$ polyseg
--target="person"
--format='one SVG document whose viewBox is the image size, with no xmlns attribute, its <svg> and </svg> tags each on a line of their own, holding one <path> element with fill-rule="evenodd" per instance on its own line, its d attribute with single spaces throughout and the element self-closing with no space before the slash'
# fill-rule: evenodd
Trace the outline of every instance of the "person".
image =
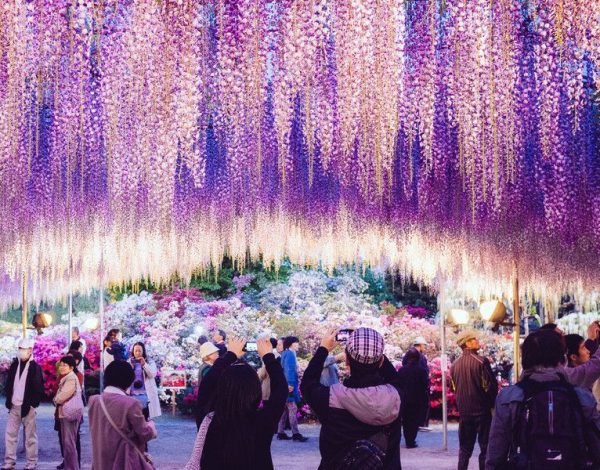
<svg viewBox="0 0 600 470">
<path fill-rule="evenodd" d="M 423 423 L 429 407 L 429 375 L 420 362 L 421 355 L 417 349 L 411 348 L 406 353 L 403 360 L 404 365 L 399 369 L 398 374 L 403 385 L 401 397 L 402 399 L 401 414 L 406 446 L 408 448 L 414 448 L 418 447 L 416 440 L 417 434 L 421 423 Z"/>
<path fill-rule="evenodd" d="M 60 422 L 60 434 L 61 446 L 63 457 L 63 468 L 67 470 L 79 470 L 79 455 L 77 449 L 77 441 L 80 440 L 79 434 L 81 419 L 72 420 L 65 417 L 63 409 L 65 404 L 72 399 L 76 398 L 77 395 L 81 396 L 81 386 L 75 373 L 76 367 L 75 359 L 71 356 L 63 356 L 59 363 L 59 370 L 61 377 L 58 390 L 53 400 L 57 410 L 57 416 Z M 81 409 L 81 415 L 83 415 L 83 403 L 80 399 Z"/>
<path fill-rule="evenodd" d="M 82 357 L 85 357 L 87 349 L 87 344 L 85 340 L 81 337 L 79 327 L 72 327 L 71 332 L 71 339 L 72 341 L 68 349 L 71 350 L 77 350 L 81 353 Z M 80 374 L 85 374 L 84 367 L 84 361 L 81 361 L 77 369 L 82 373 Z M 78 341 L 79 345 L 75 344 Z"/>
<path fill-rule="evenodd" d="M 488 359 L 480 356 L 478 352 L 480 345 L 477 331 L 469 330 L 458 335 L 457 342 L 463 352 L 451 367 L 451 377 L 456 399 L 459 416 L 459 451 L 458 470 L 467 470 L 469 461 L 474 449 L 476 440 L 478 440 L 480 448 L 479 463 L 480 470 L 484 468 L 490 428 L 492 418 L 491 413 L 498 390 L 498 385 L 492 371 Z"/>
<path fill-rule="evenodd" d="M 261 367 L 257 370 L 258 377 L 261 383 L 262 398 L 263 402 L 269 400 L 270 396 L 270 388 L 271 390 L 270 379 L 264 362 Z M 280 358 L 280 354 L 277 350 L 277 346 L 278 340 L 274 338 L 270 338 L 269 340 L 272 347 L 272 352 L 277 360 L 281 359 Z"/>
<path fill-rule="evenodd" d="M 566 347 L 567 367 L 575 367 L 587 363 L 590 359 L 590 352 L 585 345 L 585 341 L 583 337 L 577 334 L 569 334 L 564 336 L 565 345 Z"/>
<path fill-rule="evenodd" d="M 120 329 L 112 329 L 108 331 L 108 332 L 103 341 L 103 345 L 102 358 L 105 371 L 108 366 L 115 358 L 111 351 L 111 347 L 113 342 L 118 340 L 120 333 Z"/>
<path fill-rule="evenodd" d="M 335 355 L 329 355 L 325 361 L 321 375 L 320 383 L 325 386 L 330 386 L 339 383 L 339 371 L 337 363 L 345 361 L 345 355 L 342 351 L 342 353 Z"/>
<path fill-rule="evenodd" d="M 198 344 L 201 346 L 206 343 L 208 342 L 208 337 L 205 335 L 200 335 L 198 338 Z"/>
<path fill-rule="evenodd" d="M 25 444 L 27 461 L 25 469 L 36 469 L 38 460 L 38 444 L 36 422 L 36 409 L 39 405 L 44 394 L 42 369 L 35 361 L 32 356 L 34 344 L 33 340 L 25 338 L 18 341 L 18 357 L 14 359 L 9 368 L 5 388 L 6 400 L 5 404 L 9 412 L 6 424 L 5 437 L 5 455 L 2 470 L 12 470 L 16 466 L 18 434 L 22 424 L 25 431 Z"/>
<path fill-rule="evenodd" d="M 225 330 L 218 329 L 213 332 L 213 344 L 218 348 L 219 352 L 219 357 L 223 357 L 227 352 L 227 346 L 225 342 L 227 337 Z"/>
<path fill-rule="evenodd" d="M 195 413 L 197 429 L 199 429 L 202 421 L 205 415 L 205 413 L 200 404 L 201 400 L 199 391 L 202 380 L 208 373 L 215 362 L 219 357 L 219 350 L 212 342 L 204 342 L 200 348 L 200 355 L 203 362 L 198 372 L 198 392 Z"/>
<path fill-rule="evenodd" d="M 95 395 L 90 397 L 88 415 L 92 446 L 92 468 L 96 470 L 113 469 L 123 469 L 152 470 L 152 465 L 148 463 L 143 452 L 146 443 L 157 436 L 156 429 L 153 421 L 147 421 L 144 416 L 139 401 L 127 395 L 126 390 L 134 383 L 135 375 L 130 363 L 123 361 L 112 361 L 105 370 L 105 383 L 106 387 L 102 395 Z"/>
<path fill-rule="evenodd" d="M 288 389 L 289 393 L 286 408 L 283 413 L 279 422 L 277 437 L 280 440 L 291 440 L 302 442 L 308 441 L 308 438 L 300 434 L 298 427 L 297 412 L 297 404 L 300 400 L 297 359 L 296 354 L 299 348 L 299 339 L 294 336 L 289 336 L 284 339 L 283 346 L 284 350 L 281 355 L 281 363 L 288 385 Z M 286 421 L 288 418 L 292 431 L 292 437 L 290 438 L 285 432 Z"/>
<path fill-rule="evenodd" d="M 517 468 L 597 468 L 600 463 L 600 416 L 596 410 L 596 403 L 589 390 L 569 384 L 562 365 L 566 351 L 564 339 L 557 331 L 545 329 L 540 329 L 527 336 L 522 346 L 522 360 L 523 374 L 518 384 L 505 388 L 498 396 L 492 422 L 485 466 L 485 470 L 495 470 L 517 467 L 513 463 L 520 461 L 525 466 Z M 560 435 L 561 430 L 568 433 L 567 442 L 575 443 L 575 452 L 570 453 L 566 447 L 558 456 L 547 445 L 543 445 L 542 458 L 545 462 L 533 462 L 538 455 L 533 445 L 527 446 L 529 450 L 527 457 L 519 451 L 525 446 L 518 436 L 527 438 L 527 427 L 522 429 L 530 415 L 535 416 L 539 409 L 532 408 L 540 396 L 547 400 L 540 391 L 556 390 L 552 397 L 552 416 L 556 418 L 558 426 L 564 428 L 554 433 L 552 446 L 557 447 L 563 439 Z M 541 440 L 545 437 L 542 433 L 548 429 L 548 415 L 534 430 Z M 590 467 L 587 462 L 577 460 L 582 456 L 594 464 Z M 560 419 L 568 416 L 573 419 L 558 423 Z M 544 411 L 547 415 L 548 401 L 543 404 Z M 525 399 L 529 402 L 528 409 L 524 408 Z M 554 462 L 547 462 L 548 456 Z"/>
<path fill-rule="evenodd" d="M 371 449 L 376 446 L 383 464 L 385 470 L 401 469 L 399 446 L 401 430 L 401 402 L 399 377 L 393 366 L 383 353 L 384 347 L 383 337 L 373 329 L 361 327 L 351 332 L 345 347 L 346 363 L 351 374 L 344 382 L 328 387 L 319 383 L 323 365 L 330 352 L 336 347 L 335 332 L 331 332 L 324 337 L 305 371 L 300 388 L 305 399 L 317 415 L 322 426 L 320 432 L 319 447 L 321 455 L 320 470 L 335 468 L 347 468 L 347 462 L 354 457 L 359 445 L 367 446 Z"/>
<path fill-rule="evenodd" d="M 131 349 L 131 363 L 135 376 L 133 384 L 130 390 L 130 395 L 139 401 L 142 408 L 143 414 L 146 420 L 155 418 L 161 415 L 160 400 L 159 402 L 158 391 L 155 379 L 157 374 L 157 367 L 154 361 L 147 357 L 145 345 L 143 342 L 136 342 Z"/>
<path fill-rule="evenodd" d="M 425 354 L 428 344 L 426 340 L 421 336 L 417 336 L 413 342 L 412 349 L 416 350 L 419 354 L 419 365 L 426 371 L 428 378 L 430 373 L 427 358 Z M 429 414 L 430 408 L 427 406 L 423 420 L 418 429 L 419 431 L 428 432 L 432 430 L 429 427 Z M 407 356 L 405 355 L 402 361 L 402 366 L 405 366 L 407 361 Z"/>
<path fill-rule="evenodd" d="M 210 412 L 203 421 L 195 442 L 191 457 L 185 470 L 210 469 L 226 469 L 230 470 L 251 469 L 272 470 L 273 466 L 270 448 L 273 434 L 280 416 L 284 409 L 287 395 L 287 385 L 281 366 L 275 358 L 269 340 L 264 338 L 257 341 L 257 351 L 267 369 L 271 383 L 270 399 L 259 409 L 261 398 L 261 386 L 255 370 L 246 363 L 240 360 L 244 354 L 245 340 L 233 337 L 228 343 L 228 351 L 224 357 L 218 359 L 201 383 L 199 396 L 203 397 L 202 405 Z"/>
<path fill-rule="evenodd" d="M 199 386 L 203 378 L 209 371 L 219 357 L 220 352 L 218 348 L 213 344 L 209 342 L 205 342 L 200 349 L 200 353 L 202 364 L 199 370 L 198 377 L 198 386 Z"/>
<path fill-rule="evenodd" d="M 63 439 L 61 431 L 61 421 L 59 417 L 59 407 L 55 407 L 55 415 L 54 430 L 57 431 L 58 435 L 61 457 L 63 457 L 63 462 L 56 467 L 59 470 L 65 469 L 64 456 Z M 84 382 L 83 374 L 79 371 L 77 366 L 82 362 L 82 358 L 81 353 L 77 350 L 71 350 L 65 355 L 72 357 L 75 361 L 75 368 L 73 371 L 77 378 L 80 385 L 80 389 L 83 390 Z M 62 372 L 68 371 L 62 366 L 62 361 L 57 361 L 57 376 L 58 382 L 54 391 L 54 395 L 57 395 L 61 381 L 65 376 Z M 79 425 L 76 435 L 76 447 L 79 465 L 81 466 L 81 452 L 80 433 L 82 420 Z M 84 394 L 82 390 L 82 402 L 85 403 Z"/>
<path fill-rule="evenodd" d="M 588 338 L 585 342 L 585 346 L 591 353 L 589 360 L 573 367 L 564 367 L 563 373 L 571 384 L 589 389 L 593 387 L 595 382 L 600 378 L 600 348 L 598 348 L 598 342 L 600 338 L 600 326 L 597 321 L 590 323 L 587 330 Z M 555 324 L 550 323 L 542 326 L 540 330 L 547 330 L 555 332 L 564 337 L 564 332 L 558 328 Z"/>
<path fill-rule="evenodd" d="M 429 367 L 427 359 L 425 352 L 428 345 L 427 341 L 421 336 L 417 336 L 413 342 L 413 346 L 408 350 L 410 351 L 411 349 L 417 351 L 419 355 L 419 364 L 427 373 L 429 376 Z M 402 366 L 405 366 L 408 360 L 405 355 L 402 361 Z"/>
</svg>

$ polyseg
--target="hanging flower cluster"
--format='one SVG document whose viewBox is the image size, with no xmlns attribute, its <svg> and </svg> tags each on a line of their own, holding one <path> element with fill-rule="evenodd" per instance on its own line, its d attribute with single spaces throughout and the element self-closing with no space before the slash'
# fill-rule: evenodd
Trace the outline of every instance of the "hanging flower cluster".
<svg viewBox="0 0 600 470">
<path fill-rule="evenodd" d="M 9 276 L 0 288 L 2 304 L 18 297 L 17 283 L 25 273 L 35 299 L 142 277 L 162 281 L 177 272 L 184 278 L 219 262 L 225 252 L 242 265 L 249 256 L 279 263 L 285 256 L 299 263 L 333 268 L 337 263 L 382 264 L 431 283 L 440 271 L 452 279 L 503 286 L 516 259 L 523 281 L 537 292 L 562 288 L 590 290 L 600 280 L 600 0 L 308 0 L 269 2 L 258 0 L 174 0 L 133 2 L 129 0 L 7 0 L 0 11 L 0 215 L 0 272 Z M 415 242 L 429 244 L 425 256 L 415 256 Z"/>
</svg>

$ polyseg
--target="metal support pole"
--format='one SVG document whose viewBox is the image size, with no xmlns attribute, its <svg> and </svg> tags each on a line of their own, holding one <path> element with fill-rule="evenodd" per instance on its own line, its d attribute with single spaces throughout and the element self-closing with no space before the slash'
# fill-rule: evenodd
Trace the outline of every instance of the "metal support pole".
<svg viewBox="0 0 600 470">
<path fill-rule="evenodd" d="M 104 350 L 104 343 L 103 343 L 105 327 L 104 324 L 104 292 L 102 287 L 99 291 L 99 306 L 100 328 L 100 352 L 101 350 L 100 359 L 99 390 L 101 394 L 104 387 Z"/>
<path fill-rule="evenodd" d="M 67 343 L 67 347 L 69 346 L 72 340 L 72 332 L 73 324 L 72 326 L 73 306 L 73 302 L 72 289 L 69 294 L 68 316 L 68 322 Z"/>
<path fill-rule="evenodd" d="M 514 262 L 513 267 L 512 285 L 513 289 L 513 299 L 514 325 L 513 346 L 514 349 L 513 354 L 513 379 L 515 383 L 519 380 L 521 367 L 520 360 L 520 307 L 519 296 L 518 273 L 516 261 Z"/>
<path fill-rule="evenodd" d="M 438 308 L 440 317 L 439 320 L 440 328 L 441 350 L 440 364 L 442 383 L 442 404 L 443 438 L 442 449 L 446 451 L 448 450 L 448 441 L 447 396 L 447 379 L 446 375 L 448 366 L 446 351 L 445 315 L 446 314 L 445 303 L 444 283 L 442 282 L 440 288 L 440 293 L 438 296 Z"/>
<path fill-rule="evenodd" d="M 28 310 L 27 287 L 27 275 L 25 271 L 22 274 L 22 338 L 26 338 L 27 334 L 28 318 Z"/>
</svg>

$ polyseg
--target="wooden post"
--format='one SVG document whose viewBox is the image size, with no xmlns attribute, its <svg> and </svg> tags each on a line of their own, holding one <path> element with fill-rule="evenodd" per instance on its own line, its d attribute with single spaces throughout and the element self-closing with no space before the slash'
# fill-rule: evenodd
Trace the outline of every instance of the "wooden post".
<svg viewBox="0 0 600 470">
<path fill-rule="evenodd" d="M 513 346 L 514 350 L 513 355 L 513 379 L 515 383 L 519 380 L 521 367 L 520 360 L 520 307 L 519 296 L 518 273 L 516 260 L 513 265 L 513 274 L 512 278 L 513 296 L 514 328 Z"/>
<path fill-rule="evenodd" d="M 176 395 L 178 390 L 174 389 L 171 389 L 172 395 L 171 394 L 172 400 L 172 415 L 175 416 L 176 412 Z"/>
<path fill-rule="evenodd" d="M 27 334 L 28 320 L 28 310 L 27 287 L 27 276 L 25 271 L 22 274 L 22 338 L 26 338 Z"/>
</svg>

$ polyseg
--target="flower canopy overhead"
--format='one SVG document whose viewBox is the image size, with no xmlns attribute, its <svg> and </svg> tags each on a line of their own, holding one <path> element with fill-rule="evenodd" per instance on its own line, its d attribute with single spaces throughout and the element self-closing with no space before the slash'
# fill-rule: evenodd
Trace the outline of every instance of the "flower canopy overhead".
<svg viewBox="0 0 600 470">
<path fill-rule="evenodd" d="M 143 277 L 160 281 L 177 272 L 185 278 L 229 255 L 242 262 L 248 256 L 330 266 L 346 262 L 384 264 L 430 282 L 440 271 L 456 278 L 500 286 L 509 278 L 514 260 L 528 286 L 537 291 L 569 287 L 589 292 L 600 279 L 600 0 L 5 0 L 0 11 L 0 220 L 0 270 L 6 273 L 0 291 L 9 298 L 24 274 L 39 297 Z"/>
</svg>

